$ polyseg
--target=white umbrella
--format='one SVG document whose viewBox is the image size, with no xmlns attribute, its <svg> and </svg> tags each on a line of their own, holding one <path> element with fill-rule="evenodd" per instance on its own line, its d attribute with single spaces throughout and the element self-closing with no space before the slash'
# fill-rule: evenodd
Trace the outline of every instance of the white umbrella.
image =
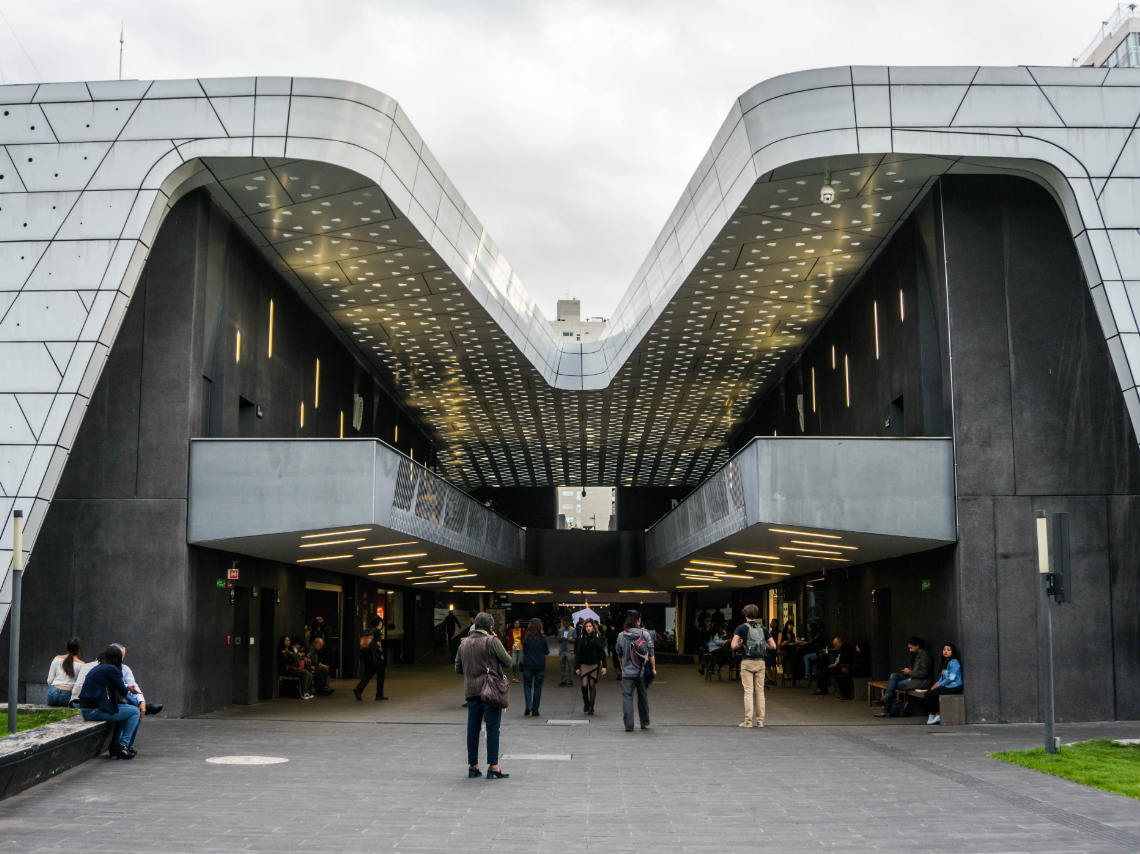
<svg viewBox="0 0 1140 854">
<path fill-rule="evenodd" d="M 572 614 L 572 621 L 574 625 L 577 625 L 580 620 L 587 619 L 593 620 L 600 623 L 600 617 L 596 612 L 589 608 L 585 608 Z"/>
</svg>

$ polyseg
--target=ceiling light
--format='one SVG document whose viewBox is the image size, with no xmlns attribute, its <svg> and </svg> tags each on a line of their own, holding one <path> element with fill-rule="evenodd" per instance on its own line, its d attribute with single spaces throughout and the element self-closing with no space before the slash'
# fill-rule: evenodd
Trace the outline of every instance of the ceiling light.
<svg viewBox="0 0 1140 854">
<path fill-rule="evenodd" d="M 842 552 L 830 550 L 806 548 L 797 546 L 780 546 L 780 550 L 786 550 L 798 553 L 805 552 L 815 554 L 819 554 L 840 555 Z"/>
<path fill-rule="evenodd" d="M 706 588 L 709 586 L 705 584 L 693 584 L 691 585 L 677 585 L 675 589 L 689 589 Z"/>
<path fill-rule="evenodd" d="M 811 546 L 821 546 L 832 549 L 858 550 L 857 546 L 811 541 L 793 539 L 791 542 Z"/>
<path fill-rule="evenodd" d="M 353 558 L 356 555 L 348 554 L 343 555 L 333 555 L 313 557 L 303 558 L 298 559 L 294 562 L 300 563 L 305 562 L 310 562 L 328 560 L 335 560 Z"/>
<path fill-rule="evenodd" d="M 446 567 L 462 566 L 462 562 L 449 562 L 447 563 L 442 563 L 423 565 L 419 565 L 416 569 L 424 569 Z"/>
<path fill-rule="evenodd" d="M 351 538 L 349 539 L 344 539 L 321 542 L 305 543 L 300 544 L 300 548 L 309 548 L 320 547 L 338 544 L 361 542 L 366 538 Z"/>
<path fill-rule="evenodd" d="M 814 538 L 837 539 L 842 539 L 842 536 L 820 533 L 816 533 L 803 530 L 776 528 L 768 528 L 769 532 L 809 536 Z"/>
<path fill-rule="evenodd" d="M 736 568 L 736 564 L 732 563 L 718 562 L 706 560 L 698 560 L 692 559 L 688 562 L 691 564 L 709 566 L 732 568 Z"/>
<path fill-rule="evenodd" d="M 777 560 L 779 556 L 754 554 L 726 551 L 725 554 L 727 555 L 748 558 L 764 559 Z"/>
<path fill-rule="evenodd" d="M 389 571 L 371 572 L 367 574 L 370 576 L 385 576 L 399 574 L 406 574 L 409 570 L 387 570 Z M 366 568 L 364 567 L 358 567 L 361 568 Z"/>
<path fill-rule="evenodd" d="M 790 576 L 791 574 L 787 572 L 783 572 L 770 570 L 746 570 L 747 572 L 761 574 L 765 574 L 783 576 Z"/>
<path fill-rule="evenodd" d="M 322 533 L 318 533 L 302 535 L 302 539 L 310 539 L 351 534 L 372 531 L 369 527 L 343 530 L 329 531 Z"/>
<path fill-rule="evenodd" d="M 356 547 L 359 550 L 379 549 L 400 546 L 413 545 L 418 543 L 418 541 L 403 541 L 405 542 L 400 542 L 362 546 Z"/>
</svg>

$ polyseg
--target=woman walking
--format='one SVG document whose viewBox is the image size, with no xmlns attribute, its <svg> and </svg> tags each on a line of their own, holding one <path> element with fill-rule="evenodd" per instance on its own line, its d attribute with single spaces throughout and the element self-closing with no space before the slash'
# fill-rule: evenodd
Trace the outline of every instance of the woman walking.
<svg viewBox="0 0 1140 854">
<path fill-rule="evenodd" d="M 964 688 L 960 658 L 958 651 L 952 643 L 945 643 L 942 649 L 942 671 L 938 680 L 925 695 L 928 705 L 929 715 L 926 723 L 930 725 L 941 724 L 939 696 L 949 694 L 962 694 Z"/>
<path fill-rule="evenodd" d="M 57 656 L 52 660 L 47 677 L 47 706 L 65 707 L 69 705 L 79 666 L 85 663 L 79 656 L 80 652 L 80 639 L 72 636 L 66 644 L 66 653 Z"/>
<path fill-rule="evenodd" d="M 582 637 L 577 646 L 577 667 L 574 673 L 580 677 L 584 714 L 594 715 L 599 674 L 604 677 L 606 670 L 604 665 L 606 658 L 605 643 L 595 623 L 591 620 L 585 620 Z"/>
<path fill-rule="evenodd" d="M 522 643 L 523 657 L 522 671 L 525 708 L 523 716 L 538 716 L 545 674 L 546 659 L 549 653 L 548 641 L 544 634 L 541 620 L 533 618 L 529 621 L 526 633 Z"/>
<path fill-rule="evenodd" d="M 507 650 L 510 654 L 512 660 L 511 669 L 511 681 L 518 684 L 523 668 L 523 660 L 524 656 L 523 645 L 524 631 L 519 620 L 515 620 L 509 632 Z"/>
<path fill-rule="evenodd" d="M 510 777 L 498 766 L 499 736 L 502 708 L 488 704 L 480 697 L 487 672 L 503 677 L 502 669 L 511 667 L 511 658 L 498 638 L 492 634 L 494 619 L 490 614 L 482 612 L 477 615 L 472 629 L 461 643 L 455 659 L 456 672 L 463 674 L 468 713 L 467 730 L 467 743 L 470 778 L 482 776 L 478 762 L 478 751 L 481 726 L 485 723 L 487 735 L 487 779 Z"/>
</svg>

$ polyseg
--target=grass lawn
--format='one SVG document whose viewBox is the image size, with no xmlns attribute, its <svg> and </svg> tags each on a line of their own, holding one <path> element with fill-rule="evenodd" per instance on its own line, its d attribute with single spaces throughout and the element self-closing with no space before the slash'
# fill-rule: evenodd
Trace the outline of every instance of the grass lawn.
<svg viewBox="0 0 1140 854">
<path fill-rule="evenodd" d="M 1107 738 L 1066 745 L 1057 754 L 1046 754 L 1043 747 L 1029 750 L 997 752 L 989 755 L 994 758 L 1130 797 L 1140 799 L 1140 744 L 1120 745 Z"/>
<path fill-rule="evenodd" d="M 79 714 L 79 710 L 68 708 L 53 708 L 39 710 L 32 712 L 17 712 L 17 733 L 69 718 Z M 7 736 L 7 712 L 3 712 L 0 735 Z"/>
</svg>

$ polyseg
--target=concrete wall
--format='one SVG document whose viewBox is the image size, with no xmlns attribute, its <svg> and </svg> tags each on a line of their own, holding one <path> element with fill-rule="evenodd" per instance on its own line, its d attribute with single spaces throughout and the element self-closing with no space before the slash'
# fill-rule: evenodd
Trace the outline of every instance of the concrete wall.
<svg viewBox="0 0 1140 854">
<path fill-rule="evenodd" d="M 963 651 L 970 721 L 1039 720 L 1037 594 L 1031 522 L 1034 510 L 1070 512 L 1075 601 L 1054 609 L 1057 716 L 1062 720 L 1133 718 L 1140 707 L 1140 509 L 1140 461 L 1123 400 L 1073 246 L 1055 202 L 1038 185 L 1010 177 L 945 177 L 896 235 L 781 384 L 760 405 L 735 440 L 759 434 L 891 435 L 898 423 L 886 424 L 893 399 L 904 396 L 904 435 L 954 435 L 956 457 L 958 545 L 909 557 L 827 572 L 824 615 L 827 633 L 871 640 L 877 677 L 903 663 L 905 637 L 917 633 L 934 645 L 953 640 Z M 875 648 L 872 591 L 890 590 L 892 622 L 885 650 Z M 879 305 L 880 359 L 874 359 L 873 301 Z M 851 406 L 844 399 L 842 357 L 849 354 Z M 803 586 L 791 581 L 784 592 L 803 607 Z M 810 407 L 810 368 L 816 367 L 816 413 Z M 797 394 L 805 394 L 805 424 L 799 425 Z M 898 290 L 904 293 L 905 320 L 898 313 Z M 837 368 L 831 369 L 831 346 L 836 346 Z"/>
<path fill-rule="evenodd" d="M 85 656 L 94 657 L 111 640 L 126 644 L 130 662 L 150 700 L 163 702 L 174 716 L 206 711 L 263 693 L 256 675 L 263 642 L 275 647 L 281 634 L 304 631 L 305 579 L 332 581 L 345 587 L 345 626 L 356 626 L 361 583 L 375 596 L 376 585 L 353 578 L 241 557 L 236 605 L 216 583 L 231 565 L 231 555 L 186 545 L 188 441 L 191 436 L 338 436 L 342 409 L 346 419 L 345 435 L 377 436 L 426 460 L 432 450 L 429 437 L 385 390 L 380 379 L 369 376 L 324 325 L 267 266 L 205 194 L 191 194 L 175 207 L 161 230 L 87 412 L 25 575 L 20 667 L 22 683 L 42 683 L 51 659 L 73 633 L 83 639 Z M 249 629 L 259 649 L 234 647 L 236 611 L 243 610 L 254 619 Z M 365 397 L 365 420 L 360 434 L 351 432 L 352 393 Z M 241 419 L 241 398 L 262 406 L 262 418 Z M 313 409 L 315 361 L 321 359 L 321 407 Z M 274 351 L 268 358 L 268 300 L 274 300 Z M 272 637 L 262 637 L 261 611 L 272 614 Z M 236 358 L 236 332 L 242 330 L 242 360 Z M 300 400 L 306 400 L 306 426 L 300 427 Z M 7 627 L 0 648 L 7 649 Z"/>
</svg>

